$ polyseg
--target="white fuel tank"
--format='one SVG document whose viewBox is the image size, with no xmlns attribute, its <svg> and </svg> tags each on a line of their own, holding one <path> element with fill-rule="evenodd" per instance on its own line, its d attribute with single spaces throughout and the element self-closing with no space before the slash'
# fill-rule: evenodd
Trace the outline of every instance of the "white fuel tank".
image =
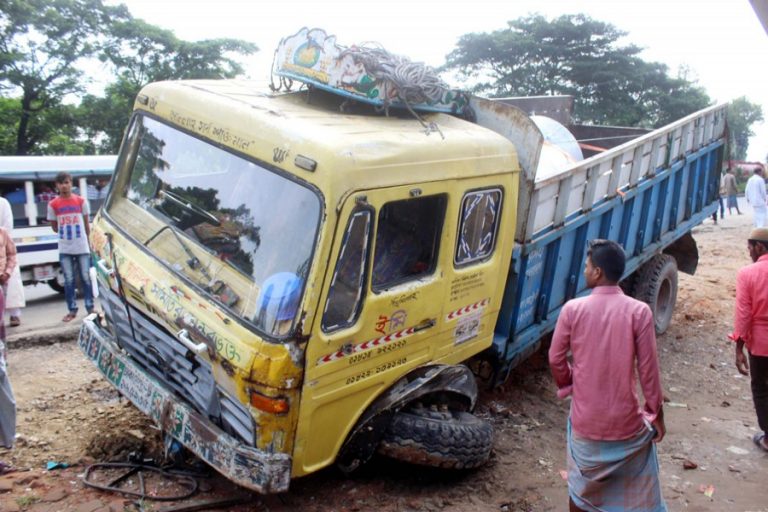
<svg viewBox="0 0 768 512">
<path fill-rule="evenodd" d="M 558 174 L 577 162 L 583 160 L 583 154 L 575 138 L 565 126 L 549 117 L 533 115 L 529 117 L 540 130 L 544 138 L 535 175 L 535 181 L 541 181 Z"/>
</svg>

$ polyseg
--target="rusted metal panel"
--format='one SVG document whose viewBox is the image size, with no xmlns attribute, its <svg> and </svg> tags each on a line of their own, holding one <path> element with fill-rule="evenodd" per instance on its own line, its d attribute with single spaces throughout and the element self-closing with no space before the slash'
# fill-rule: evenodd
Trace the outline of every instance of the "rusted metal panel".
<svg viewBox="0 0 768 512">
<path fill-rule="evenodd" d="M 525 220 L 533 216 L 531 210 L 535 181 L 535 176 L 544 139 L 543 135 L 536 125 L 524 111 L 514 106 L 497 101 L 472 96 L 470 106 L 474 113 L 476 123 L 501 135 L 514 142 L 518 160 L 521 170 L 518 195 L 517 216 L 517 223 L 515 237 L 516 241 L 524 241 L 526 226 Z"/>
<path fill-rule="evenodd" d="M 525 112 L 529 115 L 534 115 L 545 116 L 555 120 L 560 123 L 567 126 L 571 124 L 571 119 L 574 103 L 574 96 L 561 95 L 563 96 L 543 96 L 515 97 L 497 98 L 495 101 L 514 106 Z"/>
<path fill-rule="evenodd" d="M 113 386 L 142 412 L 150 417 L 169 435 L 176 439 L 196 455 L 229 479 L 244 487 L 263 493 L 274 493 L 287 491 L 290 479 L 291 457 L 284 453 L 269 453 L 247 446 L 221 430 L 177 398 L 125 355 L 121 351 L 108 334 L 97 325 L 94 317 L 87 317 L 83 322 L 78 341 L 79 347 Z"/>
</svg>

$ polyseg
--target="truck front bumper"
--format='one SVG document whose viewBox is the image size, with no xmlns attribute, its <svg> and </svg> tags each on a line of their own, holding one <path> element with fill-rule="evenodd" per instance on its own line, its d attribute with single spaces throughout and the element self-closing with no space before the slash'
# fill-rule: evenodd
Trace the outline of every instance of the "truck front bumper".
<svg viewBox="0 0 768 512">
<path fill-rule="evenodd" d="M 192 452 L 226 477 L 244 487 L 262 493 L 275 493 L 287 491 L 290 482 L 291 456 L 281 453 L 274 454 L 265 452 L 244 444 L 220 429 L 207 418 L 191 408 L 148 374 L 118 347 L 113 336 L 98 325 L 94 314 L 85 318 L 79 335 L 78 344 L 83 353 L 94 363 L 107 380 L 142 412 L 152 418 L 164 432 L 176 439 Z"/>
</svg>

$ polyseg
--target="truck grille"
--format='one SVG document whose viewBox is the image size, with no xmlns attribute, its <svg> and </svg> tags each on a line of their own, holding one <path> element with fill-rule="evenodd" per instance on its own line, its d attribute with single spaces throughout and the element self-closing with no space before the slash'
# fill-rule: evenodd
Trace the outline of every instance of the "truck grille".
<svg viewBox="0 0 768 512">
<path fill-rule="evenodd" d="M 209 361 L 192 354 L 176 339 L 135 308 L 129 305 L 133 329 L 133 333 L 125 310 L 125 306 L 119 296 L 100 282 L 99 287 L 101 303 L 110 326 L 121 348 L 130 354 L 135 361 L 148 371 L 154 378 L 163 383 L 178 396 L 187 402 L 199 412 L 213 420 L 225 431 L 236 436 L 249 445 L 254 446 L 256 441 L 254 423 L 248 410 L 237 400 L 228 395 L 216 385 Z"/>
</svg>

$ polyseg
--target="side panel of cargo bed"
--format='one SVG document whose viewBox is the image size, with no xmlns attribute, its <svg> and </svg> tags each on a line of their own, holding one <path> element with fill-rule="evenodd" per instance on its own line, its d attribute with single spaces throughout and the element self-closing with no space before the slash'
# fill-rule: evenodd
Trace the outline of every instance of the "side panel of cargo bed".
<svg viewBox="0 0 768 512">
<path fill-rule="evenodd" d="M 625 276 L 687 234 L 716 210 L 725 139 L 725 104 L 704 110 L 633 141 L 586 160 L 550 178 L 521 187 L 521 191 L 531 190 L 529 216 L 518 219 L 517 242 L 491 352 L 498 365 L 497 378 L 503 379 L 511 369 L 539 347 L 541 338 L 554 328 L 559 310 L 569 299 L 588 293 L 583 276 L 583 269 L 587 240 L 605 238 L 620 242 L 624 247 L 628 258 Z"/>
</svg>

